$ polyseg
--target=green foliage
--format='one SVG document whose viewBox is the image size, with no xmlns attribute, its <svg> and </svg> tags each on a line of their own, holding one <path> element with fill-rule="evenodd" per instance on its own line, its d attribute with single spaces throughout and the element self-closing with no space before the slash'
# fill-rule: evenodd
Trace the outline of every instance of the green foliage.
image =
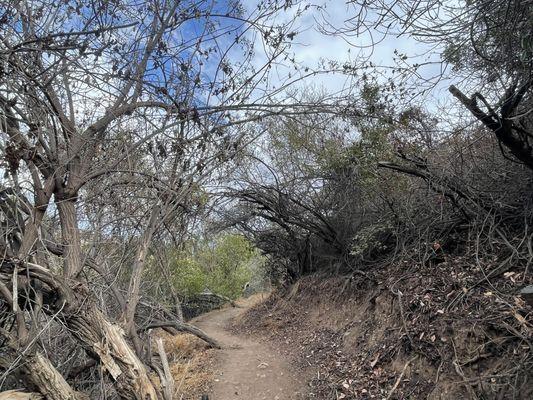
<svg viewBox="0 0 533 400">
<path fill-rule="evenodd" d="M 323 167 L 324 171 L 334 171 L 338 172 L 356 166 L 358 179 L 357 183 L 360 188 L 371 189 L 377 180 L 377 163 L 381 161 L 390 159 L 394 153 L 390 135 L 397 129 L 397 124 L 393 123 L 392 112 L 389 108 L 381 86 L 373 83 L 366 83 L 361 91 L 362 108 L 367 118 L 361 118 L 354 121 L 353 125 L 358 134 L 357 138 L 353 142 L 335 150 L 330 156 L 324 159 Z"/>
<path fill-rule="evenodd" d="M 172 272 L 172 283 L 178 293 L 186 297 L 190 297 L 203 291 L 207 277 L 206 278 L 206 273 L 198 261 L 186 252 L 176 252 L 173 257 Z"/>
<path fill-rule="evenodd" d="M 172 256 L 172 283 L 179 295 L 188 297 L 201 293 L 205 288 L 213 292 L 234 299 L 239 297 L 242 293 L 242 288 L 246 282 L 252 279 L 253 275 L 261 272 L 255 267 L 261 257 L 257 251 L 250 242 L 240 235 L 227 234 L 217 238 L 214 242 L 207 242 L 195 243 L 196 246 L 189 245 L 189 249 L 179 252 L 175 252 Z"/>
<path fill-rule="evenodd" d="M 355 235 L 353 239 L 351 255 L 356 257 L 358 260 L 362 260 L 369 256 L 371 253 L 376 252 L 387 251 L 387 246 L 385 240 L 392 228 L 388 223 L 378 223 L 363 228 Z"/>
<path fill-rule="evenodd" d="M 212 249 L 208 247 L 201 252 L 200 259 L 205 263 L 204 267 L 207 271 L 207 279 L 206 284 L 209 289 L 214 292 L 228 297 L 233 299 L 239 297 L 242 293 L 242 288 L 244 284 L 250 280 L 252 276 L 250 267 L 250 263 L 253 258 L 258 256 L 250 242 L 240 235 L 226 235 L 219 238 Z"/>
<path fill-rule="evenodd" d="M 442 54 L 442 57 L 444 61 L 452 65 L 454 71 L 458 71 L 465 68 L 465 60 L 468 60 L 469 51 L 465 47 L 460 44 L 450 43 L 446 47 Z"/>
<path fill-rule="evenodd" d="M 339 147 L 343 145 L 343 140 L 341 135 L 337 131 L 342 130 L 332 121 L 325 121 L 321 115 L 309 116 L 308 124 L 302 124 L 301 122 L 288 119 L 281 119 L 273 121 L 269 121 L 270 148 L 275 157 L 274 162 L 279 169 L 287 173 L 293 173 L 302 172 L 309 175 L 316 175 L 322 168 L 326 164 L 336 157 L 338 152 Z M 296 172 L 290 169 L 296 167 Z M 330 132 L 325 132 L 326 128 Z"/>
</svg>

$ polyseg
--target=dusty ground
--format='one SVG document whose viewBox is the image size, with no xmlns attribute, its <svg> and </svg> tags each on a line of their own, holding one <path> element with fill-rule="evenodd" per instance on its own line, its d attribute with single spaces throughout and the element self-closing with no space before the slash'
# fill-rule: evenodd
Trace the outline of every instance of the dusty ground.
<svg viewBox="0 0 533 400">
<path fill-rule="evenodd" d="M 211 400 L 251 399 L 397 400 L 418 399 L 439 400 L 473 399 L 496 400 L 528 400 L 533 398 L 533 308 L 516 294 L 520 286 L 531 281 L 531 277 L 512 270 L 494 275 L 489 283 L 485 283 L 489 267 L 480 270 L 470 259 L 455 257 L 437 265 L 398 263 L 364 276 L 338 277 L 305 277 L 291 287 L 274 293 L 270 297 L 249 299 L 239 308 L 225 308 L 202 316 L 193 322 L 223 344 L 225 349 L 214 353 L 218 362 L 213 369 L 214 387 L 209 392 Z"/>
<path fill-rule="evenodd" d="M 303 399 L 303 389 L 305 385 L 305 379 L 301 379 L 285 358 L 263 341 L 236 333 L 230 332 L 229 325 L 254 303 L 254 299 L 239 303 L 240 308 L 226 308 L 205 314 L 194 320 L 194 324 L 221 343 L 224 348 L 217 353 L 217 366 L 215 370 L 213 386 L 209 394 L 211 400 L 233 400 L 237 399 L 258 400 L 262 399 L 277 400 Z"/>
</svg>

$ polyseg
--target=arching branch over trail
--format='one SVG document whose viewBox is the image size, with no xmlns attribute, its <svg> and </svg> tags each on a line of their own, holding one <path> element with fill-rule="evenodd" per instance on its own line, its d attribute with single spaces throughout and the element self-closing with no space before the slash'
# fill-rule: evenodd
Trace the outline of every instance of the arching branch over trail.
<svg viewBox="0 0 533 400">
<path fill-rule="evenodd" d="M 494 109 L 480 93 L 476 93 L 470 98 L 461 92 L 458 88 L 453 85 L 449 88 L 450 93 L 480 121 L 489 129 L 493 132 L 500 143 L 518 160 L 522 162 L 529 168 L 533 170 L 533 132 L 529 131 L 524 125 L 520 125 L 519 121 L 522 116 L 517 111 L 527 93 L 531 98 L 531 92 L 533 81 L 531 78 L 524 83 L 520 87 L 512 86 L 508 89 L 499 103 L 499 112 Z M 477 101 L 480 101 L 487 110 L 483 111 Z M 525 114 L 529 113 L 531 111 L 526 111 Z"/>
</svg>

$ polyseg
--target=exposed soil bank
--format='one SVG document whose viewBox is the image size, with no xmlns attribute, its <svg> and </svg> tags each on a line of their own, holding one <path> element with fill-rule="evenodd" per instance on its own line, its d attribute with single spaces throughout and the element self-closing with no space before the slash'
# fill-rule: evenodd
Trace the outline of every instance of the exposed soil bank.
<svg viewBox="0 0 533 400">
<path fill-rule="evenodd" d="M 352 277 L 324 278 L 306 277 L 284 292 L 278 292 L 246 313 L 234 328 L 236 332 L 246 331 L 254 337 L 267 337 L 293 361 L 310 372 L 306 397 L 324 399 L 429 399 L 433 400 L 480 399 L 533 399 L 533 350 L 532 309 L 516 294 L 524 281 L 520 273 L 510 271 L 493 276 L 490 283 L 480 282 L 484 272 L 468 266 L 466 260 L 456 259 L 434 266 L 413 266 L 397 265 L 374 275 L 356 274 Z"/>
</svg>

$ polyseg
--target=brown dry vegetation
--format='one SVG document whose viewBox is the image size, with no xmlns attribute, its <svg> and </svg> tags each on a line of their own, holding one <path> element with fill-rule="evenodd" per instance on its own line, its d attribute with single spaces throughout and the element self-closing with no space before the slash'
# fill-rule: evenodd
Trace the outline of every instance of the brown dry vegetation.
<svg viewBox="0 0 533 400">
<path fill-rule="evenodd" d="M 474 284 L 491 270 L 482 271 L 463 258 L 453 258 L 437 265 L 410 265 L 398 263 L 367 278 L 359 276 L 322 279 L 316 276 L 304 278 L 287 290 L 278 292 L 254 308 L 239 321 L 236 327 L 254 334 L 267 335 L 293 357 L 295 367 L 309 372 L 309 397 L 324 399 L 458 399 L 462 398 L 505 399 L 528 399 L 532 397 L 531 374 L 532 308 L 515 294 L 523 273 L 511 270 L 491 281 L 494 291 Z"/>
<path fill-rule="evenodd" d="M 215 365 L 214 360 L 214 350 L 207 345 L 201 340 L 190 334 L 182 334 L 172 335 L 165 333 L 161 333 L 164 347 L 168 357 L 171 373 L 175 383 L 174 398 L 182 400 L 194 399 L 197 400 L 203 394 L 208 392 Z M 154 374 L 151 378 L 157 381 L 159 378 Z M 157 347 L 153 346 L 154 353 L 157 352 Z"/>
<path fill-rule="evenodd" d="M 244 1 L 167 0 L 111 1 L 0 0 L 0 389 L 14 395 L 51 400 L 169 400 L 197 395 L 206 389 L 212 357 L 199 341 L 188 336 L 165 337 L 172 373 L 162 352 L 151 347 L 149 333 L 160 327 L 172 333 L 188 331 L 219 348 L 218 342 L 183 321 L 182 301 L 203 288 L 235 297 L 249 274 L 241 272 L 235 247 L 229 247 L 209 263 L 210 280 L 188 255 L 215 244 L 214 233 L 240 231 L 269 261 L 246 266 L 280 285 L 294 285 L 288 292 L 280 291 L 238 323 L 254 332 L 268 333 L 312 373 L 310 396 L 325 398 L 420 398 L 524 399 L 533 397 L 531 309 L 517 294 L 520 289 L 533 290 L 533 2 L 529 0 L 349 0 L 339 21 L 329 20 L 327 6 L 311 0 L 258 0 L 255 7 Z M 352 47 L 342 56 L 327 48 L 313 67 L 300 58 L 306 30 L 345 40 Z M 341 77 L 342 89 L 333 87 L 313 88 L 319 76 Z M 380 42 L 391 55 L 391 61 L 374 63 Z M 404 55 L 401 43 L 419 43 Z"/>
</svg>

